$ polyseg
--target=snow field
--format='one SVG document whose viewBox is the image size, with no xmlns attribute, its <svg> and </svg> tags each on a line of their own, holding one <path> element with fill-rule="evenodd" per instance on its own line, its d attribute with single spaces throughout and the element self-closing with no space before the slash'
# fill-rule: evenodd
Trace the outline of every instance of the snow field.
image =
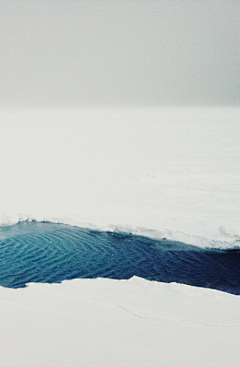
<svg viewBox="0 0 240 367">
<path fill-rule="evenodd" d="M 239 109 L 222 108 L 218 109 L 135 109 L 50 110 L 13 110 L 0 112 L 0 166 L 1 174 L 0 197 L 0 221 L 2 225 L 14 224 L 21 220 L 46 220 L 105 230 L 120 230 L 160 238 L 164 237 L 204 247 L 208 246 L 228 248 L 239 245 L 240 229 L 240 148 Z M 239 346 L 240 297 L 212 290 L 198 288 L 177 284 L 167 284 L 151 282 L 135 277 L 128 281 L 117 281 L 105 279 L 65 281 L 61 284 L 30 284 L 27 288 L 15 290 L 0 287 L 1 350 L 0 365 L 4 367 L 53 367 L 57 366 L 112 367 L 158 366 L 169 367 L 238 367 L 240 358 Z"/>
<path fill-rule="evenodd" d="M 118 230 L 136 233 L 159 238 L 165 237 L 200 246 L 233 247 L 239 245 L 240 231 L 239 223 L 240 213 L 240 133 L 239 128 L 240 110 L 236 108 L 173 109 L 110 109 L 56 110 L 24 110 L 2 111 L 0 115 L 1 126 L 0 145 L 1 190 L 0 195 L 0 219 L 2 224 L 14 223 L 20 220 L 30 219 L 56 221 L 105 230 Z"/>
</svg>

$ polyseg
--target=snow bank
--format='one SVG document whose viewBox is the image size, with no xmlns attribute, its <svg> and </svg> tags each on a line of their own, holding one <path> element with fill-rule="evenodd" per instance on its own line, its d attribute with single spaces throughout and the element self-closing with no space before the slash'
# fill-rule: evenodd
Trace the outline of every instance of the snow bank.
<svg viewBox="0 0 240 367">
<path fill-rule="evenodd" d="M 50 110 L 23 110 L 1 111 L 0 159 L 1 179 L 0 206 L 0 223 L 4 225 L 13 224 L 20 220 L 45 220 L 105 230 L 112 230 L 130 232 L 157 238 L 166 238 L 205 247 L 233 247 L 239 245 L 240 233 L 240 187 L 240 131 L 239 127 L 240 109 L 233 108 L 176 109 L 114 109 Z"/>
</svg>

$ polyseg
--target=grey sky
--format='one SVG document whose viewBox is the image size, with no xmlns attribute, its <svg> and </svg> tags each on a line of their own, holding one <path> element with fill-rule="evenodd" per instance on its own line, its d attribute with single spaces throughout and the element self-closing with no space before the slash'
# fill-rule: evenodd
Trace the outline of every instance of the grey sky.
<svg viewBox="0 0 240 367">
<path fill-rule="evenodd" d="M 38 0 L 24 1 L 0 0 L 0 106 L 55 106 L 110 105 L 114 106 L 211 105 L 240 105 L 240 1 L 228 0 L 155 1 L 149 0 L 100 0 L 96 1 L 86 0 Z"/>
</svg>

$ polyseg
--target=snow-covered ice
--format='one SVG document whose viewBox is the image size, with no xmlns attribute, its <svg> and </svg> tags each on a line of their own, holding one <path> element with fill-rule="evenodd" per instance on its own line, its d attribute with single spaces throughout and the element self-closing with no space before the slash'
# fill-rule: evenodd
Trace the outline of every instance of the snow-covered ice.
<svg viewBox="0 0 240 367">
<path fill-rule="evenodd" d="M 1 173 L 0 196 L 0 220 L 2 225 L 14 224 L 21 220 L 46 220 L 105 230 L 125 231 L 160 238 L 164 237 L 204 247 L 208 246 L 229 248 L 240 245 L 240 109 L 235 108 L 155 109 L 6 110 L 0 111 L 0 165 Z M 216 291 L 174 284 L 163 284 L 134 278 L 128 281 L 117 281 L 104 279 L 67 281 L 59 285 L 32 284 L 25 289 L 12 290 L 1 288 L 1 342 L 0 365 L 6 367 L 27 366 L 171 366 L 238 367 L 240 354 L 238 346 L 240 332 L 239 315 L 239 297 Z"/>
<path fill-rule="evenodd" d="M 27 288 L 15 290 L 1 288 L 0 314 L 1 324 L 1 366 L 8 367 L 24 366 L 49 367 L 57 366 L 61 367 L 96 366 L 112 367 L 155 366 L 166 366 L 170 367 L 181 366 L 214 367 L 239 366 L 240 298 L 221 292 L 175 284 L 156 283 L 133 277 L 130 281 L 117 281 L 105 279 L 89 280 L 83 279 L 64 282 L 60 285 L 32 284 Z"/>
<path fill-rule="evenodd" d="M 49 220 L 102 229 L 115 229 L 148 235 L 154 237 L 164 237 L 202 246 L 233 246 L 240 237 L 239 215 L 240 211 L 240 127 L 240 109 L 234 108 L 176 109 L 124 109 L 46 110 L 42 111 L 30 110 L 4 111 L 0 113 L 1 128 L 0 143 L 1 189 L 0 195 L 1 223 L 5 224 L 28 218 L 40 220 Z"/>
</svg>

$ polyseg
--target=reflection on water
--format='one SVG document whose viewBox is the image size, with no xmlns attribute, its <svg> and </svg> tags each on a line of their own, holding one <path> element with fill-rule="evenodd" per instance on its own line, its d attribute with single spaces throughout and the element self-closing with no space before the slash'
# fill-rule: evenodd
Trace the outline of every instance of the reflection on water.
<svg viewBox="0 0 240 367">
<path fill-rule="evenodd" d="M 0 227 L 0 285 L 14 288 L 23 287 L 30 282 L 60 282 L 67 279 L 104 277 L 116 279 L 127 279 L 135 275 L 146 279 L 167 282 L 175 282 L 217 289 L 236 294 L 240 294 L 240 250 L 216 250 L 202 249 L 192 246 L 166 240 L 155 240 L 135 235 L 120 233 L 102 232 L 59 224 L 30 222 L 23 222 L 11 227 Z"/>
</svg>

